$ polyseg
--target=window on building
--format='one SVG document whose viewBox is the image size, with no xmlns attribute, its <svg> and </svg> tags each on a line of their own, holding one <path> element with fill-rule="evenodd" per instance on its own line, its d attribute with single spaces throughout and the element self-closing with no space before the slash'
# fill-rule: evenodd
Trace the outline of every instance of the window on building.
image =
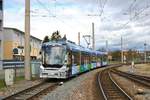
<svg viewBox="0 0 150 100">
<path fill-rule="evenodd" d="M 3 0 L 0 0 L 0 10 L 3 10 Z"/>
</svg>

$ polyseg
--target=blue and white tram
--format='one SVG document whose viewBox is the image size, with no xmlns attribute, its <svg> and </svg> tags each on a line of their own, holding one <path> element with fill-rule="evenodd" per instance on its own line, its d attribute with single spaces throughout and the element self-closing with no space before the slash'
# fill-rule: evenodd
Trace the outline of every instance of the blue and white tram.
<svg viewBox="0 0 150 100">
<path fill-rule="evenodd" d="M 80 46 L 70 41 L 51 41 L 49 42 L 44 43 L 43 42 L 41 51 L 42 59 L 42 64 L 40 67 L 40 77 L 43 78 L 54 78 L 65 79 L 73 76 L 77 74 L 82 73 L 89 70 L 106 65 L 107 65 L 106 61 L 103 61 L 107 59 L 104 59 L 106 54 L 102 52 L 96 51 L 86 48 Z"/>
</svg>

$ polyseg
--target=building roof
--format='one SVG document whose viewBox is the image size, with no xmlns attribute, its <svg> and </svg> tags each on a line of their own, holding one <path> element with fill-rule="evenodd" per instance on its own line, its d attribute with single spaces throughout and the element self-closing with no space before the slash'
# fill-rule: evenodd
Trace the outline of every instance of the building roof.
<svg viewBox="0 0 150 100">
<path fill-rule="evenodd" d="M 24 34 L 26 33 L 16 28 L 6 27 L 4 27 L 4 30 L 7 30 L 8 29 L 16 31 L 22 34 Z M 42 40 L 38 38 L 31 35 L 30 34 L 31 37 L 39 41 L 43 41 Z"/>
</svg>

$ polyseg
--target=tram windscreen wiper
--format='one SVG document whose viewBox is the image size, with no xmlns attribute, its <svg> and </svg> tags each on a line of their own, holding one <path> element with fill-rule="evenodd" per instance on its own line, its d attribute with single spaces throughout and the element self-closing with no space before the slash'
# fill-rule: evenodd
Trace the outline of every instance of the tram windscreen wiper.
<svg viewBox="0 0 150 100">
<path fill-rule="evenodd" d="M 48 65 L 50 64 L 46 65 L 42 65 L 45 67 L 57 68 L 61 68 L 63 65 L 58 64 L 54 64 Z"/>
</svg>

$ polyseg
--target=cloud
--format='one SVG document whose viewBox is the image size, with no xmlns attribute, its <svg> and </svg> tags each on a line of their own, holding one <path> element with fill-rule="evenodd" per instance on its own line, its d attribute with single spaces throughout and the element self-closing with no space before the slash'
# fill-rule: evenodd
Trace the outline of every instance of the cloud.
<svg viewBox="0 0 150 100">
<path fill-rule="evenodd" d="M 149 38 L 150 30 L 149 28 L 150 24 L 149 13 L 150 9 L 146 9 L 138 16 L 131 20 L 130 21 L 130 17 L 132 17 L 137 13 L 142 10 L 142 8 L 146 7 L 150 2 L 149 0 L 136 0 L 136 1 L 132 9 L 131 16 L 130 15 L 129 8 L 131 4 L 132 4 L 134 0 L 108 0 L 104 8 L 104 11 L 102 16 L 93 16 L 95 15 L 99 15 L 101 11 L 99 2 L 101 1 L 97 0 L 39 0 L 42 4 L 39 3 L 38 0 L 31 0 L 31 34 L 41 39 L 42 39 L 47 35 L 51 35 L 51 33 L 57 30 L 59 30 L 62 35 L 66 34 L 68 39 L 77 42 L 78 36 L 77 32 L 81 32 L 81 43 L 82 45 L 86 46 L 86 43 L 82 36 L 86 34 L 92 34 L 92 30 L 91 23 L 94 22 L 95 24 L 95 35 L 96 47 L 97 49 L 103 47 L 105 47 L 105 43 L 107 39 L 108 41 L 110 50 L 111 49 L 120 49 L 120 40 L 121 36 L 125 39 L 124 43 L 126 49 L 134 47 L 140 48 L 144 45 L 143 44 L 145 41 L 150 42 Z M 24 30 L 24 0 L 5 0 L 4 5 L 4 26 L 9 27 L 14 27 L 19 29 Z M 106 0 L 101 0 L 103 5 L 105 1 Z M 127 24 L 125 23 L 130 22 Z M 92 16 L 87 16 L 90 15 Z"/>
</svg>

